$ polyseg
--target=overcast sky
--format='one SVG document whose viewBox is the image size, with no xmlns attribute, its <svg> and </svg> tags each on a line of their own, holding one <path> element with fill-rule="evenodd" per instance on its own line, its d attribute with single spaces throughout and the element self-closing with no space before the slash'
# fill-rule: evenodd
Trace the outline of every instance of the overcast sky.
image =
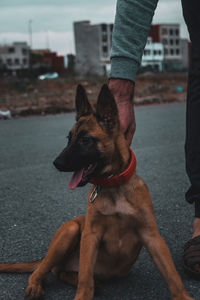
<svg viewBox="0 0 200 300">
<path fill-rule="evenodd" d="M 103 23 L 101 22 L 111 23 L 114 21 L 116 0 L 47 0 L 0 0 L 0 44 L 6 44 L 15 41 L 25 41 L 29 42 L 28 27 L 29 21 L 32 20 L 32 30 L 33 34 L 32 38 L 33 44 L 33 48 L 46 48 L 49 46 L 53 50 L 61 54 L 74 53 L 73 27 L 72 24 L 74 21 L 89 20 L 93 23 Z M 152 23 L 181 23 L 181 37 L 188 37 L 187 30 L 182 17 L 181 0 L 160 0 Z"/>
</svg>

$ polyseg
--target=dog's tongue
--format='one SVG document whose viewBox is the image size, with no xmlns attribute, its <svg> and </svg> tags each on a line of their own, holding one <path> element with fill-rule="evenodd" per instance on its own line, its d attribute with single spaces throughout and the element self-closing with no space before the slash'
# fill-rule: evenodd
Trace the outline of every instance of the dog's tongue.
<svg viewBox="0 0 200 300">
<path fill-rule="evenodd" d="M 75 172 L 74 173 L 68 184 L 68 188 L 71 190 L 75 189 L 79 184 L 81 181 L 83 176 L 84 168 L 80 170 Z"/>
</svg>

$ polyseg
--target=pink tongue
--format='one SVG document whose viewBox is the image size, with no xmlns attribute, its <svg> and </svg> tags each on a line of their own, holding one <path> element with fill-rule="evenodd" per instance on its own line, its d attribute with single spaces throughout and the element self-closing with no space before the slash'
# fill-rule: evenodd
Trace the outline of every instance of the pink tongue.
<svg viewBox="0 0 200 300">
<path fill-rule="evenodd" d="M 74 172 L 74 173 L 68 184 L 68 188 L 71 190 L 75 189 L 78 186 L 82 179 L 83 175 L 83 173 L 84 169 L 82 169 L 76 172 Z"/>
</svg>

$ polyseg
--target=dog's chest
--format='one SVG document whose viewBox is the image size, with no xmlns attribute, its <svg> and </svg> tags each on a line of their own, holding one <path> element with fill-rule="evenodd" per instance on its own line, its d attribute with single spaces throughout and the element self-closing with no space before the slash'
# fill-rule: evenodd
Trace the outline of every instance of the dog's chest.
<svg viewBox="0 0 200 300">
<path fill-rule="evenodd" d="M 118 214 L 119 215 L 125 215 L 134 216 L 136 212 L 136 210 L 132 204 L 122 195 L 113 195 L 116 197 L 99 197 L 97 205 L 98 207 L 98 211 L 103 215 L 111 216 L 114 215 Z"/>
</svg>

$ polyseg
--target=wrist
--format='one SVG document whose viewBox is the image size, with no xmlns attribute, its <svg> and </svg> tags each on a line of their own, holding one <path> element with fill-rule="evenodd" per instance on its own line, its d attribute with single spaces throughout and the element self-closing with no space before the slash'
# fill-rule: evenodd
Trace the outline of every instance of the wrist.
<svg viewBox="0 0 200 300">
<path fill-rule="evenodd" d="M 123 102 L 129 102 L 133 103 L 134 92 L 135 84 L 134 82 L 129 80 L 124 79 L 120 79 L 110 78 L 109 81 L 108 85 L 110 90 L 112 93 L 115 99 L 116 103 Z"/>
</svg>

